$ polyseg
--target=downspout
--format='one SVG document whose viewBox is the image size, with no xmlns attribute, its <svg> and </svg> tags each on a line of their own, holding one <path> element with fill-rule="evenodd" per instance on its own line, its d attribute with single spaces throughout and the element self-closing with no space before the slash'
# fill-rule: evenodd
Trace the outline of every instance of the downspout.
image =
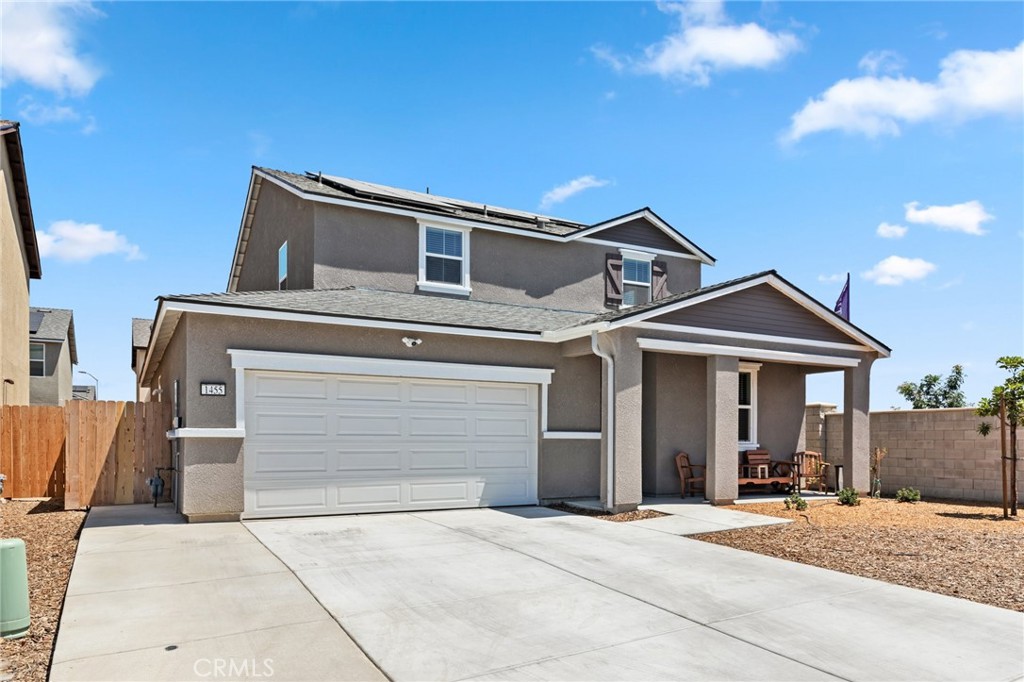
<svg viewBox="0 0 1024 682">
<path fill-rule="evenodd" d="M 615 449 L 614 443 L 615 433 L 614 429 L 615 421 L 614 357 L 600 349 L 598 341 L 598 331 L 592 331 L 590 336 L 591 340 L 591 347 L 594 354 L 603 359 L 606 372 L 606 381 L 607 393 L 606 397 L 607 411 L 606 427 L 607 431 L 606 497 L 608 509 L 614 508 L 614 465 L 615 459 L 614 455 Z"/>
</svg>

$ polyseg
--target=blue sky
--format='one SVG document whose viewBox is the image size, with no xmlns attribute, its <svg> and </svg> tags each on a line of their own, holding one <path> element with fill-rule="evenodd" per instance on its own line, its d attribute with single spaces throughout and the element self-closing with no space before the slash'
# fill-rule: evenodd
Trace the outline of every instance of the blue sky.
<svg viewBox="0 0 1024 682">
<path fill-rule="evenodd" d="M 647 205 L 719 260 L 704 272 L 708 284 L 771 267 L 829 306 L 835 301 L 847 271 L 852 273 L 852 321 L 895 349 L 873 372 L 873 408 L 909 407 L 894 390 L 901 381 L 966 365 L 968 399 L 975 402 L 1002 378 L 994 363 L 1000 355 L 1024 353 L 1024 136 L 1022 132 L 1022 3 L 556 3 L 79 3 L 68 5 L 3 3 L 0 116 L 21 121 L 34 214 L 44 247 L 44 278 L 32 284 L 33 305 L 74 308 L 81 368 L 100 377 L 102 398 L 131 399 L 130 317 L 152 317 L 159 294 L 224 290 L 252 165 L 325 172 L 490 203 L 594 221 Z M 810 380 L 807 399 L 842 403 L 842 378 L 835 373 Z"/>
</svg>

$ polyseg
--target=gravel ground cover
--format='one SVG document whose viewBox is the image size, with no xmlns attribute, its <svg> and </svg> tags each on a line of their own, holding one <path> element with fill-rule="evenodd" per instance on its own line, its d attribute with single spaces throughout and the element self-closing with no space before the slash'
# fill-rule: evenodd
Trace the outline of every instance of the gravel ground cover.
<svg viewBox="0 0 1024 682">
<path fill-rule="evenodd" d="M 11 501 L 0 505 L 0 538 L 20 538 L 25 541 L 28 573 L 31 625 L 27 636 L 16 640 L 0 640 L 0 680 L 31 681 L 46 680 L 65 593 L 73 563 L 78 541 L 78 534 L 85 517 L 85 511 L 63 511 L 63 500 L 44 501 Z"/>
<path fill-rule="evenodd" d="M 834 501 L 810 502 L 807 511 L 786 511 L 782 502 L 737 505 L 727 508 L 794 520 L 792 524 L 751 528 L 696 535 L 696 539 L 866 577 L 1024 612 L 1024 516 L 1003 520 L 1001 506 L 966 502 L 939 502 L 897 503 L 894 499 L 862 499 L 861 506 L 845 507 Z"/>
<path fill-rule="evenodd" d="M 558 503 L 549 505 L 550 508 L 560 511 L 597 518 L 602 520 L 614 522 L 628 522 L 665 516 L 666 514 L 652 510 L 638 510 L 617 514 L 609 514 L 603 511 L 593 510 L 565 504 Z"/>
</svg>

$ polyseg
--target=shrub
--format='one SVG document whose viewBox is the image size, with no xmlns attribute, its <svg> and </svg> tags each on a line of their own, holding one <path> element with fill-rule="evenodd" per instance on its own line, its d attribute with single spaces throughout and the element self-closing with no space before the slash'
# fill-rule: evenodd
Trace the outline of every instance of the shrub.
<svg viewBox="0 0 1024 682">
<path fill-rule="evenodd" d="M 897 502 L 903 502 L 914 503 L 921 500 L 921 494 L 919 490 L 911 487 L 905 487 L 898 490 L 895 497 Z"/>
<path fill-rule="evenodd" d="M 860 504 L 859 494 L 855 488 L 850 487 L 846 487 L 839 491 L 837 496 L 839 504 L 849 506 L 856 506 Z"/>
<path fill-rule="evenodd" d="M 789 510 L 794 508 L 798 511 L 803 511 L 807 509 L 807 502 L 800 496 L 798 492 L 794 492 L 784 501 L 785 509 Z"/>
</svg>

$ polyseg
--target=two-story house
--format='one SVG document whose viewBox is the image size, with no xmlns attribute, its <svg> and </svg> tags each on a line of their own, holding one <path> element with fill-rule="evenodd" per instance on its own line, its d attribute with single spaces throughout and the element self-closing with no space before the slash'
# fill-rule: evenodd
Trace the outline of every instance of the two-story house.
<svg viewBox="0 0 1024 682">
<path fill-rule="evenodd" d="M 29 311 L 30 404 L 61 406 L 73 398 L 73 366 L 78 363 L 73 314 L 73 310 L 31 307 Z"/>
<path fill-rule="evenodd" d="M 226 293 L 161 296 L 138 379 L 153 397 L 173 404 L 177 505 L 190 520 L 531 504 L 554 499 L 598 496 L 609 510 L 634 509 L 644 494 L 679 493 L 673 457 L 681 449 L 708 466 L 707 497 L 718 504 L 736 499 L 739 452 L 761 446 L 784 458 L 802 449 L 806 375 L 842 371 L 845 383 L 845 480 L 860 489 L 868 488 L 868 400 L 871 363 L 890 354 L 887 347 L 771 271 L 703 287 L 701 271 L 715 259 L 648 208 L 590 224 L 335 177 L 253 168 Z"/>
<path fill-rule="evenodd" d="M 0 404 L 29 404 L 30 396 L 29 318 L 29 299 L 30 279 L 40 279 L 41 265 L 31 206 L 19 123 L 0 119 L 0 174 L 2 181 L 0 196 L 0 387 Z"/>
</svg>

